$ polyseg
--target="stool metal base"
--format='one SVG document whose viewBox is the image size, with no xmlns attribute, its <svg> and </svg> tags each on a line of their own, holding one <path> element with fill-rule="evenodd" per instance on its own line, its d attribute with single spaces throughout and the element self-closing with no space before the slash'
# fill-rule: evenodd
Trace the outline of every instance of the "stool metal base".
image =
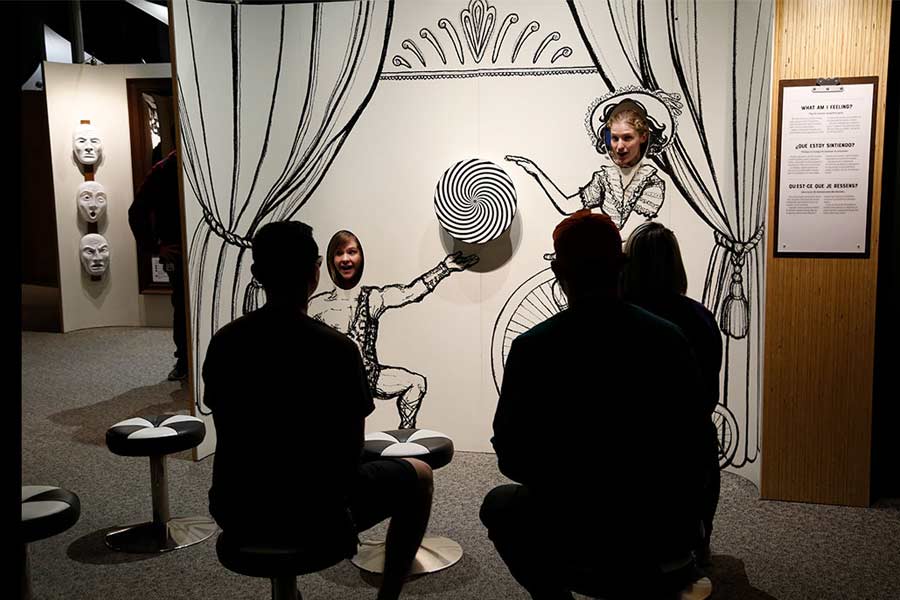
<svg viewBox="0 0 900 600">
<path fill-rule="evenodd" d="M 416 575 L 436 572 L 448 568 L 460 560 L 463 554 L 461 546 L 451 539 L 444 537 L 425 537 L 418 550 L 410 571 L 410 575 Z M 354 565 L 363 570 L 373 573 L 383 573 L 385 557 L 385 542 L 381 540 L 363 541 L 357 553 L 351 560 Z"/>
<path fill-rule="evenodd" d="M 218 529 L 214 520 L 203 517 L 180 517 L 171 519 L 165 523 L 149 522 L 131 526 L 111 532 L 106 535 L 105 542 L 108 547 L 116 551 L 134 553 L 161 553 L 192 545 L 208 538 L 214 534 Z"/>
</svg>

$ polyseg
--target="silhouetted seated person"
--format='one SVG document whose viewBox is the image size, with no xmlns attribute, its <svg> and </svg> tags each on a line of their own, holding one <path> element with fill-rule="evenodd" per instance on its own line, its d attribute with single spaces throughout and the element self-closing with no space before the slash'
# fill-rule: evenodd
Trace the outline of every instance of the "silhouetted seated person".
<svg viewBox="0 0 900 600">
<path fill-rule="evenodd" d="M 703 409 L 708 423 L 705 438 L 705 475 L 701 508 L 705 534 L 695 553 L 701 566 L 708 563 L 710 552 L 709 543 L 720 492 L 720 475 L 717 430 L 711 418 L 719 399 L 719 374 L 722 364 L 723 347 L 721 335 L 713 314 L 702 304 L 686 296 L 687 278 L 678 242 L 673 232 L 659 222 L 648 222 L 637 227 L 629 236 L 625 244 L 626 263 L 622 280 L 623 298 L 677 325 L 688 339 L 698 360 L 703 390 Z"/>
<path fill-rule="evenodd" d="M 699 476 L 696 443 L 702 417 L 697 366 L 686 339 L 674 325 L 617 298 L 618 277 L 623 263 L 620 233 L 608 216 L 580 210 L 560 223 L 552 233 L 556 257 L 551 266 L 569 301 L 568 308 L 516 338 L 509 351 L 493 427 L 493 443 L 500 471 L 516 483 L 495 487 L 484 499 L 480 517 L 511 574 L 535 598 L 572 598 L 571 591 L 606 598 L 669 598 L 699 577 L 690 554 L 702 531 L 695 510 Z"/>
<path fill-rule="evenodd" d="M 360 464 L 365 417 L 374 410 L 359 351 L 350 339 L 306 315 L 308 299 L 318 285 L 321 257 L 309 226 L 294 220 L 266 224 L 252 240 L 252 273 L 265 289 L 267 304 L 222 327 L 211 339 L 203 367 L 206 405 L 212 410 L 217 439 L 210 498 L 210 513 L 231 538 L 267 545 L 303 546 L 319 552 L 326 566 L 356 554 L 359 533 L 390 517 L 387 539 L 385 571 L 378 599 L 397 598 L 424 533 L 430 512 L 432 489 L 431 469 L 418 459 L 386 459 Z"/>
</svg>

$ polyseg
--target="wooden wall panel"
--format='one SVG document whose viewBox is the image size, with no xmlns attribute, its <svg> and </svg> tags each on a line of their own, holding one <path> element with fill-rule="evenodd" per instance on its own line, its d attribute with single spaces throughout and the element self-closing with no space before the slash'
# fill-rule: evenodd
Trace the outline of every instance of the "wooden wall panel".
<svg viewBox="0 0 900 600">
<path fill-rule="evenodd" d="M 772 138 L 770 174 L 775 172 L 778 112 L 778 80 L 824 77 L 879 76 L 878 89 L 872 199 L 871 253 L 868 259 L 773 258 L 775 178 L 770 176 L 769 229 L 767 245 L 766 304 L 761 491 L 762 498 L 863 506 L 869 504 L 872 400 L 876 287 L 885 103 L 891 0 L 777 0 L 774 41 Z"/>
</svg>

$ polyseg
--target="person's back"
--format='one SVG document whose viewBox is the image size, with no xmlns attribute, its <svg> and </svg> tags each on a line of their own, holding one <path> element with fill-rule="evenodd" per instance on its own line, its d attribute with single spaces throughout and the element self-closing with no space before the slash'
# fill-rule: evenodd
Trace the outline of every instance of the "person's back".
<svg viewBox="0 0 900 600">
<path fill-rule="evenodd" d="M 361 448 L 363 418 L 375 409 L 364 381 L 360 380 L 361 360 L 352 341 L 307 316 L 293 311 L 265 306 L 223 327 L 212 339 L 204 365 L 205 399 L 212 411 L 217 435 L 210 503 L 211 514 L 223 528 L 247 529 L 257 534 L 315 533 L 313 529 L 341 526 L 350 485 L 356 472 Z"/>
<path fill-rule="evenodd" d="M 385 457 L 361 463 L 365 416 L 375 410 L 359 351 L 352 340 L 307 316 L 309 299 L 318 285 L 322 258 L 309 226 L 297 221 L 279 221 L 266 224 L 253 236 L 251 273 L 266 291 L 266 305 L 222 327 L 211 339 L 203 366 L 204 402 L 211 409 L 216 431 L 216 449 L 210 493 L 210 513 L 231 539 L 255 545 L 300 548 L 323 564 L 334 564 L 357 553 L 358 534 L 389 518 L 383 574 L 377 600 L 394 600 L 398 598 L 423 537 L 430 512 L 433 488 L 431 467 L 416 458 Z"/>
<path fill-rule="evenodd" d="M 705 472 L 699 504 L 704 524 L 704 535 L 695 551 L 699 563 L 704 566 L 709 563 L 711 534 L 720 493 L 720 476 L 718 432 L 711 418 L 719 400 L 719 378 L 723 360 L 722 338 L 714 316 L 704 305 L 686 296 L 687 278 L 678 242 L 673 232 L 659 222 L 642 224 L 632 231 L 625 245 L 627 264 L 622 277 L 622 291 L 625 299 L 676 325 L 686 336 L 698 360 L 701 380 L 701 400 L 704 412 L 705 430 L 700 435 L 700 460 Z"/>
<path fill-rule="evenodd" d="M 663 559 L 690 549 L 683 541 L 697 530 L 689 506 L 694 494 L 689 459 L 693 451 L 685 441 L 697 420 L 690 407 L 699 410 L 692 393 L 696 385 L 696 366 L 683 335 L 669 323 L 637 307 L 614 299 L 570 308 L 518 337 L 505 370 L 503 397 L 494 422 L 494 443 L 501 472 L 526 485 L 566 521 L 578 524 L 571 539 L 574 545 L 590 544 L 600 535 L 617 546 L 655 549 Z M 509 419 L 505 410 L 514 401 L 517 405 Z"/>
<path fill-rule="evenodd" d="M 580 210 L 559 224 L 553 235 L 556 259 L 550 264 L 570 303 L 566 310 L 517 337 L 509 350 L 495 418 L 493 443 L 501 472 L 518 484 L 498 486 L 483 501 L 481 517 L 493 542 L 515 578 L 536 598 L 568 598 L 572 589 L 594 595 L 617 597 L 623 593 L 649 598 L 679 589 L 695 576 L 690 552 L 701 530 L 694 503 L 699 483 L 696 441 L 703 422 L 696 361 L 684 336 L 674 325 L 617 298 L 617 281 L 623 260 L 620 235 L 609 217 Z"/>
</svg>

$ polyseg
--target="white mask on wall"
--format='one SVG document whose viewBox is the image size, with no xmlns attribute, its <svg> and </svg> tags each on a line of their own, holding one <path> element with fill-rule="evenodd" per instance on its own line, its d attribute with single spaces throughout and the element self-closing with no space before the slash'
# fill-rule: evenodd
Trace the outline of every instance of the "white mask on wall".
<svg viewBox="0 0 900 600">
<path fill-rule="evenodd" d="M 91 233 L 82 237 L 80 244 L 80 259 L 85 272 L 91 275 L 103 275 L 107 270 L 109 265 L 110 257 L 109 242 L 100 234 Z"/>
<path fill-rule="evenodd" d="M 73 133 L 73 150 L 77 159 L 81 164 L 90 165 L 97 163 L 101 156 L 102 152 L 102 140 L 96 127 L 90 124 L 79 124 L 75 129 Z"/>
<path fill-rule="evenodd" d="M 105 213 L 107 202 L 107 195 L 104 187 L 99 183 L 92 181 L 86 181 L 79 186 L 76 198 L 78 206 L 79 213 L 84 220 L 90 223 L 95 223 L 99 221 Z"/>
</svg>

